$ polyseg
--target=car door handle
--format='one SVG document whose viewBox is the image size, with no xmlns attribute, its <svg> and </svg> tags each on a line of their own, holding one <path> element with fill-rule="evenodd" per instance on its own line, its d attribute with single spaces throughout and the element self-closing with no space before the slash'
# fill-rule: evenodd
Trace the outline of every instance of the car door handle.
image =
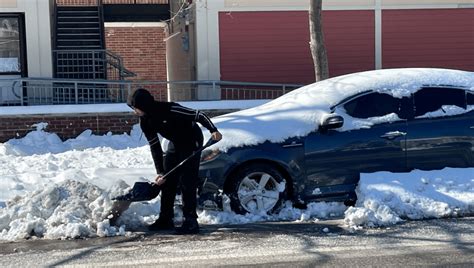
<svg viewBox="0 0 474 268">
<path fill-rule="evenodd" d="M 303 143 L 298 143 L 294 141 L 288 144 L 285 144 L 281 147 L 286 148 L 296 147 L 303 146 Z"/>
<path fill-rule="evenodd" d="M 406 132 L 396 131 L 392 131 L 388 132 L 380 136 L 380 137 L 385 139 L 392 140 L 398 137 L 405 136 L 406 136 L 407 133 Z"/>
</svg>

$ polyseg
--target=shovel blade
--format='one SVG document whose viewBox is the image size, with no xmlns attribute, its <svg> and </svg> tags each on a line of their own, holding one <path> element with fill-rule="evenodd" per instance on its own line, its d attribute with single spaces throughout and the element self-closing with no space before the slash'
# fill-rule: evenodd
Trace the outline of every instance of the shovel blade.
<svg viewBox="0 0 474 268">
<path fill-rule="evenodd" d="M 126 201 L 131 202 L 146 201 L 150 200 L 154 198 L 160 193 L 161 189 L 162 188 L 153 183 L 145 182 L 135 182 L 132 188 L 127 194 L 115 197 L 114 200 L 119 201 Z"/>
</svg>

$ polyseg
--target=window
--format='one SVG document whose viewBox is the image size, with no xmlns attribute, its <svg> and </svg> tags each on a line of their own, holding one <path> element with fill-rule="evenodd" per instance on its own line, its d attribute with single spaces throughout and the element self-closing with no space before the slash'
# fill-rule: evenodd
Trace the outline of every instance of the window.
<svg viewBox="0 0 474 268">
<path fill-rule="evenodd" d="M 465 109 L 466 105 L 465 91 L 460 89 L 450 88 L 424 88 L 414 93 L 415 113 L 415 117 L 424 115 L 427 113 L 442 110 L 443 106 L 452 105 Z"/>
<path fill-rule="evenodd" d="M 398 113 L 400 107 L 401 99 L 396 98 L 388 94 L 380 93 L 371 93 L 361 96 L 346 103 L 344 107 L 348 115 L 357 118 L 363 118 L 378 117 L 393 113 Z"/>
<path fill-rule="evenodd" d="M 474 93 L 472 93 L 468 92 L 467 95 L 467 105 L 474 105 Z"/>
<path fill-rule="evenodd" d="M 21 60 L 22 50 L 21 46 L 20 21 L 20 16 L 16 15 L 4 15 L 0 14 L 0 73 L 21 73 Z"/>
</svg>

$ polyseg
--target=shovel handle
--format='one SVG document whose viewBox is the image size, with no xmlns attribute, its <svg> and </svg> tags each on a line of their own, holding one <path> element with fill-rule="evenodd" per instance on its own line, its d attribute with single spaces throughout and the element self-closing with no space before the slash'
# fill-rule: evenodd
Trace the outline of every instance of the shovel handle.
<svg viewBox="0 0 474 268">
<path fill-rule="evenodd" d="M 213 140 L 211 137 L 206 143 L 197 150 L 192 153 L 192 154 L 182 161 L 172 169 L 165 174 L 163 175 L 162 179 L 166 181 L 166 177 L 173 173 L 176 170 L 186 163 L 188 161 L 193 158 L 196 154 L 200 153 L 205 149 L 214 144 L 218 142 L 219 141 Z"/>
</svg>

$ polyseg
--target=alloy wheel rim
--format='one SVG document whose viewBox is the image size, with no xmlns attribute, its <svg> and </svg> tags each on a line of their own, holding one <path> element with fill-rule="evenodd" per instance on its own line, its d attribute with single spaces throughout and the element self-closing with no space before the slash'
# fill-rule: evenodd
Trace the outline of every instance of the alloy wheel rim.
<svg viewBox="0 0 474 268">
<path fill-rule="evenodd" d="M 273 209 L 279 200 L 280 196 L 280 192 L 278 188 L 279 184 L 275 178 L 269 174 L 264 172 L 254 172 L 249 174 L 243 179 L 239 185 L 238 190 L 238 196 L 241 206 L 249 212 L 253 213 L 260 212 L 268 212 Z"/>
</svg>

